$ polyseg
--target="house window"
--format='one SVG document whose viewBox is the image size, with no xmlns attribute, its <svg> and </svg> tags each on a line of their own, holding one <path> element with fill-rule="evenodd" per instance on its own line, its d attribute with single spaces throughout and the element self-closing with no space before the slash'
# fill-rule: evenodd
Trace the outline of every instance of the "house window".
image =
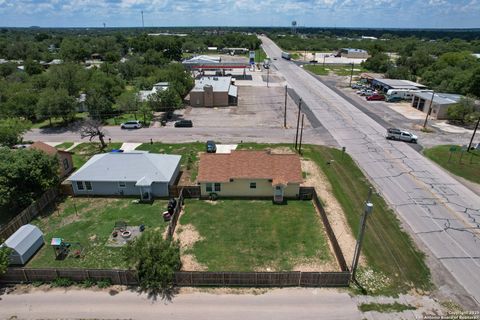
<svg viewBox="0 0 480 320">
<path fill-rule="evenodd" d="M 256 189 L 256 182 L 250 182 L 250 189 Z"/>
<path fill-rule="evenodd" d="M 80 190 L 84 190 L 84 186 L 82 181 L 78 181 L 76 182 L 77 186 L 77 189 Z"/>
<path fill-rule="evenodd" d="M 92 189 L 92 187 L 91 182 L 87 181 L 85 181 L 85 187 L 87 191 L 91 191 Z"/>
<path fill-rule="evenodd" d="M 124 181 L 119 181 L 118 184 L 120 188 L 126 188 L 126 182 Z"/>
<path fill-rule="evenodd" d="M 68 170 L 69 168 L 69 166 L 68 159 L 64 159 L 63 162 L 64 170 Z"/>
<path fill-rule="evenodd" d="M 206 191 L 208 192 L 212 192 L 213 191 L 212 187 L 212 183 L 207 183 L 206 186 Z"/>
<path fill-rule="evenodd" d="M 219 183 L 215 183 L 214 186 L 214 191 L 216 192 L 220 192 L 221 190 L 221 184 Z"/>
</svg>

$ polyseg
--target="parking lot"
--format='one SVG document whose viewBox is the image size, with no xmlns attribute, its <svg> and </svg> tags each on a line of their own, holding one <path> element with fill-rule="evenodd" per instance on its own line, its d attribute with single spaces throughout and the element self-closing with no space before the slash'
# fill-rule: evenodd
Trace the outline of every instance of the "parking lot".
<svg viewBox="0 0 480 320">
<path fill-rule="evenodd" d="M 242 80 L 242 86 L 237 81 L 238 87 L 238 106 L 207 108 L 189 107 L 175 112 L 176 117 L 192 120 L 195 127 L 228 127 L 283 128 L 284 124 L 285 92 L 285 86 L 272 86 L 266 87 L 266 82 L 262 81 L 262 75 L 259 71 L 258 78 L 256 75 L 252 82 L 253 86 L 246 86 L 249 80 Z M 287 127 L 291 128 L 296 126 L 298 108 L 292 99 L 287 94 Z M 309 121 L 305 118 L 305 129 L 310 127 Z M 282 81 L 278 76 L 277 81 Z M 173 125 L 172 122 L 167 125 Z"/>
</svg>

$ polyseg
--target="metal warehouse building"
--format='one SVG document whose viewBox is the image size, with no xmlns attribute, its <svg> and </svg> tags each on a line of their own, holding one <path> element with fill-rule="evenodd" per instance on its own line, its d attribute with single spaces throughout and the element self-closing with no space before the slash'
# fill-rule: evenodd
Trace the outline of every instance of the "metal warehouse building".
<svg viewBox="0 0 480 320">
<path fill-rule="evenodd" d="M 427 113 L 429 109 L 431 102 L 431 107 L 430 116 L 435 119 L 441 120 L 443 119 L 447 119 L 447 113 L 448 107 L 455 104 L 459 102 L 462 97 L 461 95 L 444 93 L 434 93 L 432 102 L 432 92 L 418 92 L 414 94 L 412 101 L 412 107 L 424 112 Z"/>
<path fill-rule="evenodd" d="M 426 86 L 423 85 L 412 81 L 407 80 L 393 79 L 382 79 L 376 78 L 372 80 L 372 86 L 384 92 L 386 92 L 390 89 L 419 90 L 426 89 Z"/>
</svg>

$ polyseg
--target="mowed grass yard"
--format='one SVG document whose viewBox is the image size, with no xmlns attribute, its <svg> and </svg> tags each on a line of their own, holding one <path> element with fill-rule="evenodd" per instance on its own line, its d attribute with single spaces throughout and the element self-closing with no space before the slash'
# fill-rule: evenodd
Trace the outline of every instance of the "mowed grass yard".
<svg viewBox="0 0 480 320">
<path fill-rule="evenodd" d="M 473 150 L 469 152 L 464 152 L 463 156 L 461 151 L 450 153 L 450 147 L 456 147 L 459 151 L 462 146 L 446 145 L 441 145 L 423 150 L 425 155 L 445 169 L 454 174 L 476 183 L 480 183 L 480 151 L 476 150 Z"/>
<path fill-rule="evenodd" d="M 208 271 L 268 271 L 288 271 L 300 264 L 318 264 L 330 262 L 335 258 L 330 252 L 321 220 L 310 201 L 299 201 L 291 200 L 285 205 L 276 205 L 268 200 L 220 200 L 213 202 L 199 200 L 187 199 L 184 213 L 180 220 L 182 226 L 189 224 L 193 225 L 200 235 L 201 239 L 194 244 L 186 253 L 194 254 L 198 262 L 208 267 Z"/>
<path fill-rule="evenodd" d="M 81 143 L 71 150 L 73 163 L 75 168 L 78 169 L 86 163 L 93 155 L 98 154 L 104 152 L 108 152 L 115 149 L 120 149 L 122 145 L 122 142 L 117 142 L 107 143 L 107 147 L 102 151 L 100 148 L 100 143 Z"/>
<path fill-rule="evenodd" d="M 372 199 L 374 207 L 373 212 L 368 219 L 366 232 L 362 249 L 362 254 L 366 257 L 368 268 L 381 275 L 362 283 L 366 288 L 375 288 L 375 294 L 394 295 L 407 292 L 413 288 L 424 290 L 430 290 L 432 286 L 430 280 L 430 272 L 425 262 L 424 254 L 418 250 L 411 238 L 402 228 L 396 215 L 388 206 L 382 197 L 374 193 Z M 344 210 L 348 223 L 354 236 L 357 236 L 361 217 L 366 199 L 371 185 L 367 179 L 350 156 L 346 153 L 342 158 L 342 150 L 320 146 L 305 145 L 303 156 L 308 159 L 313 160 L 324 173 L 332 186 L 332 191 Z M 242 149 L 260 149 L 280 147 L 291 147 L 291 145 L 245 144 L 238 146 Z M 334 160 L 333 164 L 327 164 L 330 160 Z"/>
<path fill-rule="evenodd" d="M 32 223 L 38 226 L 44 234 L 45 244 L 29 263 L 26 267 L 52 267 L 63 268 L 67 267 L 98 268 L 126 268 L 121 248 L 115 247 L 109 247 L 105 245 L 117 221 L 124 221 L 131 226 L 145 225 L 147 229 L 153 228 L 163 233 L 169 224 L 163 221 L 162 214 L 168 202 L 156 200 L 153 204 L 145 204 L 133 203 L 131 199 L 95 198 L 76 198 L 68 197 L 60 202 L 55 209 L 47 215 L 36 218 Z M 53 248 L 49 245 L 52 237 L 59 237 L 68 242 L 80 242 L 84 249 L 84 258 L 79 258 L 68 257 L 62 261 L 55 260 Z"/>
</svg>

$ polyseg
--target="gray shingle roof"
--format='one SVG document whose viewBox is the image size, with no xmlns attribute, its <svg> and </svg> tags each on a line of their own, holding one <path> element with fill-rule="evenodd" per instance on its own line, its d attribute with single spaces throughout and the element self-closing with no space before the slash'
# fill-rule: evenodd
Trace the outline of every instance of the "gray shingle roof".
<svg viewBox="0 0 480 320">
<path fill-rule="evenodd" d="M 70 181 L 108 181 L 143 182 L 147 181 L 156 182 L 169 182 L 179 164 L 181 157 L 180 155 L 152 154 L 147 152 L 138 152 L 132 152 L 118 153 L 114 152 L 95 155 L 89 160 L 78 170 L 67 179 Z"/>
</svg>

